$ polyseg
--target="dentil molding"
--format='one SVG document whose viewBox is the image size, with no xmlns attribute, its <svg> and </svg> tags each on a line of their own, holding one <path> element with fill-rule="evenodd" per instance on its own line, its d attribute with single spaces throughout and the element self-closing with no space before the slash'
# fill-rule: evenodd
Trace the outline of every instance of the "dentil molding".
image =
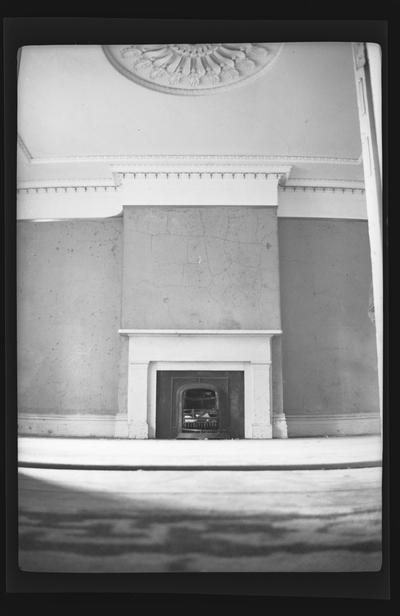
<svg viewBox="0 0 400 616">
<path fill-rule="evenodd" d="M 36 181 L 22 181 L 18 183 L 17 193 L 33 195 L 74 193 L 83 194 L 111 192 L 118 192 L 125 181 L 146 180 L 222 180 L 277 180 L 280 191 L 295 192 L 314 192 L 318 191 L 327 192 L 361 194 L 365 192 L 364 183 L 359 181 L 343 180 L 299 178 L 289 181 L 290 167 L 260 171 L 212 171 L 208 170 L 186 171 L 164 171 L 123 170 L 119 167 L 113 171 L 113 180 L 102 179 L 74 180 L 61 179 Z"/>
<path fill-rule="evenodd" d="M 244 181 L 254 180 L 273 181 L 283 185 L 288 179 L 291 171 L 291 165 L 264 165 L 240 160 L 227 162 L 223 159 L 214 162 L 211 166 L 200 161 L 186 161 L 188 164 L 172 164 L 165 161 L 161 164 L 144 164 L 139 163 L 124 165 L 110 165 L 109 170 L 111 178 L 85 179 L 63 179 L 18 181 L 17 192 L 26 194 L 61 193 L 85 193 L 119 191 L 125 183 L 144 181 L 149 182 L 169 180 L 173 182 L 182 182 L 186 180 L 196 181 L 200 180 L 204 183 L 211 181 L 224 181 L 229 180 Z"/>
<path fill-rule="evenodd" d="M 80 218 L 107 218 L 121 215 L 123 205 L 191 206 L 278 206 L 278 217 L 301 217 L 366 219 L 363 183 L 349 180 L 311 179 L 290 178 L 291 167 L 287 165 L 268 165 L 264 159 L 214 157 L 210 159 L 178 159 L 136 160 L 134 164 L 117 164 L 108 166 L 108 177 L 19 181 L 17 189 L 17 219 L 22 220 L 56 220 Z"/>
<path fill-rule="evenodd" d="M 114 172 L 115 180 L 117 185 L 121 184 L 124 180 L 153 180 L 162 179 L 187 180 L 196 179 L 211 180 L 215 179 L 224 180 L 228 179 L 241 180 L 255 179 L 284 181 L 287 177 L 290 171 L 290 166 L 288 170 L 278 171 L 265 171 L 263 172 L 257 171 L 170 171 L 118 171 Z"/>
<path fill-rule="evenodd" d="M 243 82 L 259 74 L 273 62 L 281 50 L 283 43 L 226 43 L 188 44 L 133 45 L 104 45 L 103 49 L 107 58 L 118 71 L 133 81 L 148 88 L 169 94 L 192 95 L 214 93 Z"/>
</svg>

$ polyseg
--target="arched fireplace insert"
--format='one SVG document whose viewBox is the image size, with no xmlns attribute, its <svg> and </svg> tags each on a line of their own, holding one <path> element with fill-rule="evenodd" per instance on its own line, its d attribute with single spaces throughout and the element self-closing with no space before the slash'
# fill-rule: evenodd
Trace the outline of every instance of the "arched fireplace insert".
<svg viewBox="0 0 400 616">
<path fill-rule="evenodd" d="M 206 383 L 190 383 L 181 387 L 178 391 L 179 427 L 181 432 L 188 433 L 209 432 L 214 434 L 220 430 L 220 420 L 219 397 L 217 389 L 214 385 Z"/>
<path fill-rule="evenodd" d="M 156 438 L 203 439 L 218 439 L 244 438 L 244 372 L 237 371 L 157 371 L 157 378 Z"/>
</svg>

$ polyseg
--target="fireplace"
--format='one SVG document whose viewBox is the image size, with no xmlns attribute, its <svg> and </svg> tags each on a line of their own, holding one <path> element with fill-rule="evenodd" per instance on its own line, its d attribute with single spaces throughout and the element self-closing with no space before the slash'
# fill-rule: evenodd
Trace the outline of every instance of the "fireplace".
<svg viewBox="0 0 400 616">
<path fill-rule="evenodd" d="M 285 416 L 282 411 L 274 412 L 273 393 L 273 380 L 271 339 L 281 334 L 281 330 L 163 330 L 119 329 L 121 335 L 128 338 L 128 347 L 125 362 L 126 370 L 124 384 L 126 404 L 127 437 L 140 439 L 155 438 L 245 438 L 268 439 L 273 437 L 286 438 L 287 432 Z M 198 412 L 205 409 L 208 403 L 212 412 L 209 417 Z M 158 387 L 159 378 L 170 382 L 163 388 Z M 171 384 L 171 375 L 161 375 L 173 371 L 175 385 Z"/>
<path fill-rule="evenodd" d="M 244 371 L 203 371 L 157 371 L 156 388 L 156 438 L 203 439 L 215 439 L 244 438 Z"/>
<path fill-rule="evenodd" d="M 179 433 L 185 435 L 189 434 L 192 435 L 205 433 L 214 435 L 219 433 L 221 429 L 221 417 L 219 397 L 218 392 L 212 385 L 191 383 L 183 388 L 179 393 L 178 402 Z"/>
</svg>

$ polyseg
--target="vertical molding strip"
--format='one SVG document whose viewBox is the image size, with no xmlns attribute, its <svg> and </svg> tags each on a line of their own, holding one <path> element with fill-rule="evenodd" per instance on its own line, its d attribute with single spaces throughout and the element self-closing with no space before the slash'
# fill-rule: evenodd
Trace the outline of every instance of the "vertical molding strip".
<svg viewBox="0 0 400 616">
<path fill-rule="evenodd" d="M 382 431 L 383 383 L 383 261 L 382 228 L 382 190 L 377 138 L 374 117 L 371 83 L 370 67 L 368 61 L 365 43 L 353 43 L 353 53 L 355 82 L 357 98 L 364 167 L 364 176 L 371 258 L 377 351 L 378 369 L 379 401 L 381 424 Z M 374 70 L 377 71 L 377 63 L 375 62 Z M 374 75 L 375 83 L 378 76 Z"/>
</svg>

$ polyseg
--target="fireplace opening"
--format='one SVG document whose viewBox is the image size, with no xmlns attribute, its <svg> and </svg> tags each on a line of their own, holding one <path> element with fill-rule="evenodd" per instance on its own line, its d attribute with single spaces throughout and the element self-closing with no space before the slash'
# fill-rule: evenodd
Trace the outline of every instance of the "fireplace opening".
<svg viewBox="0 0 400 616">
<path fill-rule="evenodd" d="M 219 430 L 220 426 L 220 417 L 218 391 L 211 385 L 197 383 L 197 384 L 185 386 L 182 391 L 178 393 L 179 399 L 178 403 L 181 409 L 181 413 L 182 431 L 187 433 L 190 432 L 215 432 Z"/>
<path fill-rule="evenodd" d="M 156 438 L 165 439 L 217 439 L 244 438 L 244 371 L 185 371 L 157 371 L 156 398 Z"/>
</svg>

